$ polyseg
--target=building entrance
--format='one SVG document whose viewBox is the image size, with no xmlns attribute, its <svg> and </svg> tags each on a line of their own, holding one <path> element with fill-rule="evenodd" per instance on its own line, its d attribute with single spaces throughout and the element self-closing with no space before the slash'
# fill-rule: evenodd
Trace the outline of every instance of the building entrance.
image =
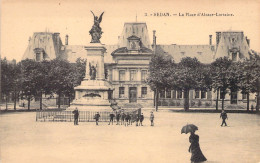
<svg viewBox="0 0 260 163">
<path fill-rule="evenodd" d="M 237 92 L 235 92 L 231 91 L 231 104 L 237 104 Z"/>
</svg>

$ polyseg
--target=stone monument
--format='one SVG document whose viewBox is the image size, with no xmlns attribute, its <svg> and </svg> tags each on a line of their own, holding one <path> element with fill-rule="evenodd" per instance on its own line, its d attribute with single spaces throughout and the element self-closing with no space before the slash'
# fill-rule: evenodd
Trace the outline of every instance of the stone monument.
<svg viewBox="0 0 260 163">
<path fill-rule="evenodd" d="M 92 38 L 90 43 L 85 47 L 87 55 L 86 71 L 84 79 L 79 86 L 75 87 L 75 98 L 71 105 L 68 109 L 74 109 L 76 106 L 80 110 L 102 110 L 107 109 L 112 110 L 110 106 L 109 97 L 112 97 L 112 93 L 113 89 L 112 85 L 107 81 L 105 80 L 104 63 L 104 54 L 106 50 L 105 46 L 100 43 L 101 34 L 103 33 L 101 27 L 98 25 L 101 23 L 102 19 L 103 12 L 99 18 L 91 11 L 94 16 L 94 24 L 89 32 Z"/>
</svg>

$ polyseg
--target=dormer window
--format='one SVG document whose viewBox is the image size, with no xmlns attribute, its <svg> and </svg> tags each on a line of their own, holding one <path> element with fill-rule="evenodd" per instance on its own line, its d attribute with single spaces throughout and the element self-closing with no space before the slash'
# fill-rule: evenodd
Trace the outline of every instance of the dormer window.
<svg viewBox="0 0 260 163">
<path fill-rule="evenodd" d="M 139 50 L 140 48 L 140 38 L 134 35 L 131 36 L 127 38 L 128 40 L 128 49 L 131 50 Z"/>
</svg>

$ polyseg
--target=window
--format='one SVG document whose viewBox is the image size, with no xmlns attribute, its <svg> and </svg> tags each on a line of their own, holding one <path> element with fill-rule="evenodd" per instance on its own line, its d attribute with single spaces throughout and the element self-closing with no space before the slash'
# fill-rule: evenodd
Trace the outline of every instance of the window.
<svg viewBox="0 0 260 163">
<path fill-rule="evenodd" d="M 237 53 L 232 53 L 232 61 L 237 61 Z"/>
<path fill-rule="evenodd" d="M 147 70 L 142 70 L 141 73 L 141 80 L 144 81 L 147 79 Z"/>
<path fill-rule="evenodd" d="M 176 99 L 176 90 L 173 90 L 173 94 L 172 98 L 175 99 Z"/>
<path fill-rule="evenodd" d="M 36 61 L 40 61 L 41 57 L 41 54 L 40 53 L 36 53 Z"/>
<path fill-rule="evenodd" d="M 201 90 L 201 99 L 205 99 L 206 97 L 206 90 Z"/>
<path fill-rule="evenodd" d="M 177 93 L 177 98 L 180 99 L 182 98 L 182 90 L 178 90 Z"/>
<path fill-rule="evenodd" d="M 119 81 L 125 81 L 125 70 L 119 70 Z"/>
<path fill-rule="evenodd" d="M 141 96 L 142 98 L 146 97 L 147 93 L 147 87 L 142 87 L 141 90 Z"/>
<path fill-rule="evenodd" d="M 130 70 L 130 81 L 135 81 L 136 79 L 136 70 Z"/>
<path fill-rule="evenodd" d="M 171 91 L 172 90 L 168 89 L 166 91 L 166 98 L 171 98 Z"/>
<path fill-rule="evenodd" d="M 198 99 L 200 94 L 200 91 L 199 90 L 195 90 L 195 99 Z"/>
<path fill-rule="evenodd" d="M 185 52 L 180 52 L 183 57 L 185 54 Z"/>
<path fill-rule="evenodd" d="M 198 55 L 202 55 L 202 52 L 198 52 L 197 51 Z"/>
<path fill-rule="evenodd" d="M 165 98 L 165 90 L 161 90 L 159 94 L 160 94 L 160 98 Z"/>
<path fill-rule="evenodd" d="M 247 94 L 246 93 L 242 93 L 242 98 L 243 100 L 247 99 Z"/>
<path fill-rule="evenodd" d="M 119 98 L 123 98 L 124 96 L 124 87 L 119 87 Z"/>
</svg>

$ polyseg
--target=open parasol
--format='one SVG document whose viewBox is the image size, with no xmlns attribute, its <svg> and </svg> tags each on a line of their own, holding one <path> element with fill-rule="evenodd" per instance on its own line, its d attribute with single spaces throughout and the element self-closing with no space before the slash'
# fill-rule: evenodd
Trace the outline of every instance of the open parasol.
<svg viewBox="0 0 260 163">
<path fill-rule="evenodd" d="M 186 124 L 188 125 L 183 126 L 181 130 L 181 134 L 184 133 L 186 134 L 190 132 L 194 132 L 199 129 L 198 128 L 196 125 L 192 124 Z"/>
</svg>

